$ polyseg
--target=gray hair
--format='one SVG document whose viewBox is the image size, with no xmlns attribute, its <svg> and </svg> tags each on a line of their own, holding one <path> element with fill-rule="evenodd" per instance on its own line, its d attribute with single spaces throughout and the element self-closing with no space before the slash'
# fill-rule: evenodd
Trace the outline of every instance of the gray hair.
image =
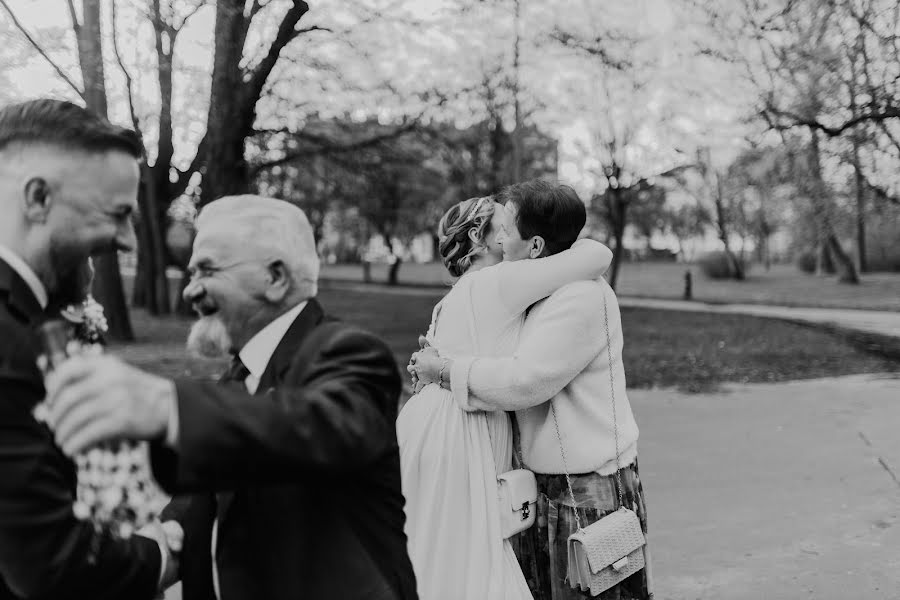
<svg viewBox="0 0 900 600">
<path fill-rule="evenodd" d="M 304 212 L 297 206 L 283 200 L 247 194 L 220 198 L 206 205 L 197 217 L 196 226 L 198 230 L 208 223 L 226 220 L 235 233 L 235 237 L 240 243 L 250 245 L 266 255 L 269 260 L 280 260 L 289 271 L 297 288 L 308 298 L 316 296 L 320 265 L 313 230 Z"/>
</svg>

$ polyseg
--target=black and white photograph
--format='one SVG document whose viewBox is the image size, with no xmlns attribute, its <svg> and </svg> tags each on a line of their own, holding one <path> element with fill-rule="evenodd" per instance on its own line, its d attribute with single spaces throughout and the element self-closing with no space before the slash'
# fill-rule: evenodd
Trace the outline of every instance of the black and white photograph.
<svg viewBox="0 0 900 600">
<path fill-rule="evenodd" d="M 900 579 L 900 0 L 0 0 L 0 600 L 899 600 Z"/>
</svg>

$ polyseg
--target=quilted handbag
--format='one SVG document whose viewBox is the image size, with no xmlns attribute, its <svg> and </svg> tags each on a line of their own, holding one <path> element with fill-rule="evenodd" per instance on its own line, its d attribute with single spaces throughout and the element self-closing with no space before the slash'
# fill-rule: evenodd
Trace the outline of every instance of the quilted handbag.
<svg viewBox="0 0 900 600">
<path fill-rule="evenodd" d="M 591 596 L 596 596 L 645 567 L 644 548 L 646 542 L 639 518 L 635 512 L 625 507 L 619 463 L 620 454 L 616 416 L 615 391 L 612 375 L 613 371 L 607 307 L 604 302 L 604 316 L 606 320 L 607 350 L 610 369 L 610 389 L 611 393 L 617 469 L 615 474 L 620 508 L 583 528 L 577 509 L 577 502 L 573 491 L 566 461 L 566 456 L 554 407 L 551 400 L 551 409 L 558 439 L 569 493 L 575 515 L 577 530 L 567 539 L 567 579 L 571 587 L 589 592 Z"/>
<path fill-rule="evenodd" d="M 645 566 L 643 549 L 645 540 L 638 517 L 633 511 L 623 507 L 605 516 L 596 522 L 572 534 L 568 539 L 568 562 L 567 577 L 571 586 L 586 591 L 595 596 L 619 583 Z"/>
<path fill-rule="evenodd" d="M 509 538 L 529 528 L 534 524 L 536 515 L 537 489 L 536 479 L 532 471 L 525 469 L 516 469 L 501 474 L 497 477 L 498 485 L 498 494 L 502 533 L 504 538 Z"/>
</svg>

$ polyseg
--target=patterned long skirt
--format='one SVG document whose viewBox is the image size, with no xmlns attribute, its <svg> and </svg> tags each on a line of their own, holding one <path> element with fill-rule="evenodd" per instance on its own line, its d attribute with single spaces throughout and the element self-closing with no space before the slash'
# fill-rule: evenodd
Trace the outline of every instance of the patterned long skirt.
<svg viewBox="0 0 900 600">
<path fill-rule="evenodd" d="M 566 581 L 567 567 L 567 538 L 577 530 L 574 511 L 564 475 L 536 474 L 539 494 L 538 498 L 536 524 L 512 541 L 521 566 L 535 600 L 578 600 L 591 597 L 589 593 L 571 588 Z M 620 507 L 615 475 L 605 476 L 592 473 L 570 476 L 582 526 L 587 526 Z M 645 550 L 646 567 L 598 596 L 602 600 L 651 600 L 652 594 L 651 565 L 648 540 Z M 647 535 L 647 517 L 643 491 L 639 476 L 637 460 L 633 464 L 620 470 L 625 506 L 635 511 L 639 518 L 645 535 Z"/>
</svg>

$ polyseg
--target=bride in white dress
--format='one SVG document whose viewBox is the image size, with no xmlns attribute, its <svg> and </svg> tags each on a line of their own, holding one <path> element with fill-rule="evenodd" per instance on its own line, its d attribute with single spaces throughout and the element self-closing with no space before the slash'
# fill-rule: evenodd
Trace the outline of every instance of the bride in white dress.
<svg viewBox="0 0 900 600">
<path fill-rule="evenodd" d="M 406 500 L 408 547 L 416 575 L 420 600 L 515 600 L 532 598 L 509 541 L 502 537 L 497 497 L 497 475 L 512 468 L 512 427 L 506 412 L 465 412 L 459 409 L 450 392 L 432 383 L 421 390 L 406 403 L 397 420 L 403 490 Z M 546 258 L 501 263 L 502 250 L 496 240 L 504 208 L 489 198 L 469 199 L 451 208 L 442 218 L 439 229 L 441 253 L 446 266 L 459 280 L 435 308 L 427 340 L 445 356 L 507 356 L 514 353 L 527 308 L 566 284 L 579 280 L 599 278 L 608 268 L 612 255 L 606 246 L 592 240 L 580 240 L 570 249 Z"/>
</svg>

